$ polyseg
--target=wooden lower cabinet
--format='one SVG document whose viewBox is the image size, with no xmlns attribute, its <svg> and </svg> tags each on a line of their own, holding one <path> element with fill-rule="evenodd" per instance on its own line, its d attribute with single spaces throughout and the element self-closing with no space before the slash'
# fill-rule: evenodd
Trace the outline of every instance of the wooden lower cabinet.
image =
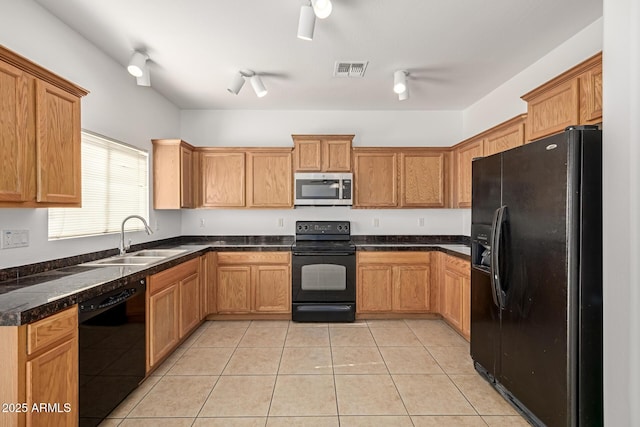
<svg viewBox="0 0 640 427">
<path fill-rule="evenodd" d="M 217 285 L 216 300 L 218 314 L 239 314 L 262 313 L 287 314 L 291 312 L 291 260 L 289 252 L 218 252 L 216 287 Z"/>
<path fill-rule="evenodd" d="M 471 302 L 470 287 L 471 283 L 470 276 L 470 262 L 456 257 L 440 253 L 439 258 L 441 275 L 440 280 L 440 310 L 443 317 L 450 325 L 456 329 L 466 338 L 470 339 L 470 308 Z"/>
<path fill-rule="evenodd" d="M 356 313 L 424 313 L 431 312 L 431 283 L 431 252 L 359 252 L 357 256 Z"/>
<path fill-rule="evenodd" d="M 4 404 L 24 404 L 24 411 L 6 410 L 0 411 L 0 426 L 58 426 L 62 427 L 78 425 L 78 325 L 77 306 L 73 306 L 54 315 L 28 325 L 0 327 L 0 359 L 3 365 L 0 377 L 0 401 Z M 34 405 L 51 404 L 48 410 L 40 411 L 33 410 Z"/>
<path fill-rule="evenodd" d="M 200 312 L 200 258 L 195 258 L 149 277 L 147 287 L 148 302 L 147 319 L 148 354 L 147 361 L 147 373 L 154 368 L 175 349 L 182 339 L 198 325 L 201 319 Z"/>
<path fill-rule="evenodd" d="M 219 265 L 217 272 L 217 313 L 249 313 L 251 310 L 251 266 L 233 266 Z"/>
</svg>

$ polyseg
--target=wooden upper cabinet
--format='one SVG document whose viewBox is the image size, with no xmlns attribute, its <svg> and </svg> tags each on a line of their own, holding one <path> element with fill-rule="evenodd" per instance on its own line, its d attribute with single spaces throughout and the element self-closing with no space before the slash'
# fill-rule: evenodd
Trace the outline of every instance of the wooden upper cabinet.
<svg viewBox="0 0 640 427">
<path fill-rule="evenodd" d="M 23 202 L 28 200 L 28 189 L 30 173 L 34 167 L 29 162 L 29 138 L 27 126 L 28 122 L 28 77 L 23 70 L 0 61 L 0 155 L 3 160 L 3 166 L 0 172 L 0 202 Z"/>
<path fill-rule="evenodd" d="M 220 150 L 222 151 L 202 151 L 200 154 L 201 185 L 200 186 L 202 206 L 207 207 L 245 207 L 245 201 L 246 186 L 245 179 L 245 153 L 241 152 Z"/>
<path fill-rule="evenodd" d="M 292 135 L 294 143 L 294 170 L 297 172 L 351 172 L 351 150 L 353 135 Z"/>
<path fill-rule="evenodd" d="M 322 170 L 322 142 L 320 139 L 300 140 L 296 140 L 294 135 L 294 141 L 295 149 L 294 147 L 295 159 L 295 170 L 301 172 L 316 172 Z"/>
<path fill-rule="evenodd" d="M 80 119 L 80 99 L 46 82 L 36 81 L 37 99 L 36 141 L 37 201 L 81 205 L 81 152 Z"/>
<path fill-rule="evenodd" d="M 0 46 L 0 156 L 5 161 L 0 171 L 0 207 L 47 207 L 52 206 L 77 207 L 81 206 L 81 147 L 80 98 L 89 92 Z"/>
<path fill-rule="evenodd" d="M 479 138 L 466 141 L 458 146 L 454 149 L 456 186 L 456 201 L 455 206 L 461 208 L 467 208 L 471 207 L 472 191 L 471 192 L 472 182 L 472 159 L 478 157 L 483 157 L 483 139 Z"/>
<path fill-rule="evenodd" d="M 193 147 L 184 141 L 177 139 L 162 139 L 160 140 L 152 140 L 153 148 L 153 171 L 154 197 L 153 201 L 155 209 L 169 209 L 192 208 L 196 207 L 194 184 L 194 159 Z"/>
<path fill-rule="evenodd" d="M 602 54 L 599 53 L 521 97 L 528 104 L 527 139 L 530 141 L 563 131 L 567 126 L 600 123 L 602 118 Z"/>
<path fill-rule="evenodd" d="M 593 124 L 602 122 L 602 63 L 598 62 L 590 69 L 579 77 L 580 93 L 580 124 Z"/>
<path fill-rule="evenodd" d="M 494 154 L 523 145 L 525 142 L 525 127 L 526 115 L 521 115 L 489 130 L 484 138 L 483 148 L 485 157 Z"/>
<path fill-rule="evenodd" d="M 449 152 L 420 150 L 421 151 L 400 152 L 400 207 L 447 207 L 447 168 L 449 156 Z"/>
<path fill-rule="evenodd" d="M 276 207 L 289 208 L 293 206 L 293 198 L 292 175 L 291 171 L 292 165 L 292 155 L 290 149 L 283 149 L 279 151 L 249 151 L 247 154 L 247 207 Z"/>
<path fill-rule="evenodd" d="M 351 155 L 352 141 L 353 135 L 348 139 L 327 139 L 323 141 L 322 171 L 330 172 L 351 172 Z"/>
<path fill-rule="evenodd" d="M 563 83 L 551 89 L 528 101 L 528 118 L 529 140 L 533 140 L 556 133 L 563 131 L 567 126 L 576 125 L 579 121 L 579 113 L 578 109 L 579 91 L 578 80 L 572 80 Z"/>
<path fill-rule="evenodd" d="M 358 149 L 358 151 L 354 151 L 354 173 L 355 195 L 353 203 L 354 207 L 396 207 L 398 204 L 398 183 L 397 162 L 398 154 L 394 151 L 384 151 L 376 150 Z"/>
</svg>

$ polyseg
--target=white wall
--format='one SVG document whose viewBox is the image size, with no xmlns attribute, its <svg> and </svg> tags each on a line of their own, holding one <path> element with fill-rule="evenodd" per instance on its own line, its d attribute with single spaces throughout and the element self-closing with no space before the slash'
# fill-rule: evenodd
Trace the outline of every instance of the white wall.
<svg viewBox="0 0 640 427">
<path fill-rule="evenodd" d="M 640 11 L 640 0 L 604 0 L 603 102 L 604 144 L 603 150 L 604 242 L 603 246 L 604 254 L 604 360 L 605 426 L 640 426 L 640 330 L 640 120 Z"/>
<path fill-rule="evenodd" d="M 128 75 L 125 69 L 31 0 L 0 0 L 0 40 L 3 45 L 38 64 L 89 90 L 90 94 L 82 99 L 82 127 L 144 149 L 151 150 L 150 138 L 179 135 L 180 111 L 151 88 L 136 87 L 134 78 Z M 117 235 L 47 242 L 47 209 L 0 209 L 0 229 L 29 229 L 31 244 L 26 248 L 0 250 L 0 268 L 31 263 L 105 249 L 118 247 Z M 153 239 L 177 235 L 180 231 L 180 212 L 155 212 L 151 211 L 151 224 L 158 230 Z M 132 235 L 134 243 L 151 239 L 143 233 Z"/>
<path fill-rule="evenodd" d="M 460 141 L 462 125 L 462 113 L 458 111 L 312 111 L 211 110 L 184 110 L 181 114 L 181 137 L 195 146 L 293 146 L 291 134 L 355 134 L 353 146 L 450 146 Z"/>
<path fill-rule="evenodd" d="M 352 225 L 352 234 L 423 235 L 462 235 L 463 214 L 461 210 L 445 209 L 413 209 L 407 210 L 377 209 L 351 209 L 344 207 L 306 207 L 286 210 L 185 210 L 182 214 L 182 235 L 253 235 L 257 234 L 276 235 L 295 235 L 295 220 L 350 220 Z M 418 221 L 424 218 L 424 225 L 420 226 Z M 280 218 L 284 222 L 282 227 L 278 226 Z M 374 226 L 374 219 L 378 219 L 378 226 Z M 205 226 L 200 226 L 203 219 Z"/>
</svg>

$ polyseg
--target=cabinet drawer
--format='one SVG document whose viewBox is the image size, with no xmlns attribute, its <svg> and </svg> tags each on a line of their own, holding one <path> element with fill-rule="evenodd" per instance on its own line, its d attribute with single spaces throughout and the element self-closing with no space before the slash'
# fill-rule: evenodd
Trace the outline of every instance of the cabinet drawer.
<svg viewBox="0 0 640 427">
<path fill-rule="evenodd" d="M 394 265 L 399 264 L 426 264 L 430 263 L 430 257 L 431 253 L 427 251 L 413 252 L 398 252 L 395 251 L 391 252 L 357 252 L 357 262 L 360 264 L 383 264 L 387 265 L 392 264 Z"/>
<path fill-rule="evenodd" d="M 149 277 L 148 283 L 148 287 L 150 295 L 153 295 L 167 286 L 175 283 L 189 276 L 198 272 L 200 259 L 197 257 L 195 258 L 173 267 L 153 275 Z"/>
<path fill-rule="evenodd" d="M 218 265 L 239 264 L 288 264 L 290 261 L 290 252 L 219 252 L 217 255 Z"/>
<path fill-rule="evenodd" d="M 47 347 L 64 337 L 75 332 L 78 327 L 77 306 L 74 306 L 61 312 L 32 324 L 27 325 L 27 351 L 29 355 Z"/>
</svg>

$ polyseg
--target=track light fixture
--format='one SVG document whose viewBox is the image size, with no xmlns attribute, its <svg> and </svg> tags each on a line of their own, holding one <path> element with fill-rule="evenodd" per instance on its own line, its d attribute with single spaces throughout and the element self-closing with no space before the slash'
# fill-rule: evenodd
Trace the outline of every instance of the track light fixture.
<svg viewBox="0 0 640 427">
<path fill-rule="evenodd" d="M 394 74 L 394 83 L 393 88 L 394 92 L 398 95 L 399 100 L 405 100 L 409 98 L 408 83 L 407 84 L 409 73 L 405 70 L 397 70 Z"/>
<path fill-rule="evenodd" d="M 139 51 L 134 51 L 129 62 L 127 69 L 130 74 L 135 77 L 142 77 L 145 71 L 146 67 L 146 62 L 149 58 L 147 54 Z"/>
<path fill-rule="evenodd" d="M 309 40 L 309 41 L 313 39 L 315 24 L 316 16 L 312 7 L 308 5 L 301 6 L 298 29 L 297 33 L 297 37 L 304 40 Z"/>
<path fill-rule="evenodd" d="M 148 54 L 138 51 L 134 51 L 127 67 L 128 72 L 133 76 L 136 77 L 136 82 L 138 86 L 150 86 L 150 74 L 149 69 L 146 63 L 149 58 Z"/>
<path fill-rule="evenodd" d="M 332 5 L 331 0 L 310 0 L 309 4 L 301 6 L 298 28 L 297 37 L 304 40 L 312 40 L 313 38 L 316 18 L 323 19 L 327 18 L 332 13 Z"/>
<path fill-rule="evenodd" d="M 227 89 L 231 94 L 237 95 L 240 91 L 244 84 L 246 79 L 249 79 L 254 91 L 259 98 L 264 97 L 268 92 L 263 83 L 259 75 L 257 75 L 254 71 L 250 70 L 241 70 L 235 75 L 233 80 Z"/>
</svg>

